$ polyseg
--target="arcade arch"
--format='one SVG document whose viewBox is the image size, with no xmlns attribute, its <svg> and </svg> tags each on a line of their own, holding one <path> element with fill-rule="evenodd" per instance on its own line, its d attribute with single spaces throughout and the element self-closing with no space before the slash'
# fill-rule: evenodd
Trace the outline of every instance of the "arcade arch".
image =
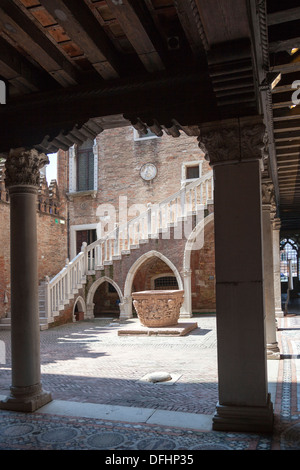
<svg viewBox="0 0 300 470">
<path fill-rule="evenodd" d="M 97 294 L 97 290 L 102 287 L 107 288 L 108 295 L 108 299 L 113 303 L 114 301 L 114 309 L 108 309 L 108 313 L 119 313 L 121 306 L 123 303 L 123 295 L 121 290 L 115 281 L 105 276 L 104 276 L 94 282 L 90 288 L 88 292 L 87 299 L 87 318 L 94 318 L 95 316 L 95 307 L 98 308 L 95 302 L 95 295 Z M 99 310 L 96 314 L 102 314 Z M 108 289 L 111 285 L 112 289 Z"/>
<path fill-rule="evenodd" d="M 136 279 L 136 276 L 146 262 L 147 263 L 147 267 L 150 268 L 152 263 L 155 263 L 162 270 L 160 274 L 171 276 L 175 276 L 177 283 L 176 289 L 183 290 L 183 282 L 178 270 L 174 264 L 165 256 L 161 253 L 153 250 L 144 254 L 134 262 L 127 274 L 125 282 L 124 293 L 124 307 L 121 311 L 120 318 L 132 318 L 132 292 L 134 285 L 136 290 L 149 290 L 152 286 L 151 279 L 152 281 L 156 274 L 147 268 L 148 276 L 143 276 L 143 279 Z"/>
</svg>

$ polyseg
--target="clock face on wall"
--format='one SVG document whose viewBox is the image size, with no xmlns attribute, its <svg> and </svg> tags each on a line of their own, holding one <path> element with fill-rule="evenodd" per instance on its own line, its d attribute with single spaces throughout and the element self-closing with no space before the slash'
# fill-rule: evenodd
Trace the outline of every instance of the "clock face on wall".
<svg viewBox="0 0 300 470">
<path fill-rule="evenodd" d="M 151 163 L 147 163 L 143 165 L 140 171 L 140 174 L 143 179 L 147 181 L 154 179 L 157 173 L 157 169 L 155 165 Z"/>
</svg>

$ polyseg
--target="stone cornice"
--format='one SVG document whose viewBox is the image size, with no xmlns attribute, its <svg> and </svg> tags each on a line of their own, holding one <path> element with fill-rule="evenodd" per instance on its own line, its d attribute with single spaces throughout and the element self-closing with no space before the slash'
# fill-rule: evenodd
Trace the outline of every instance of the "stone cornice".
<svg viewBox="0 0 300 470">
<path fill-rule="evenodd" d="M 273 222 L 273 229 L 276 230 L 280 231 L 281 226 L 281 222 L 280 218 L 276 217 L 274 217 Z"/>
<path fill-rule="evenodd" d="M 16 149 L 12 149 L 7 158 L 5 164 L 6 169 L 5 176 L 5 183 L 7 188 L 15 186 L 31 186 L 38 187 L 40 182 L 40 169 L 44 166 L 49 163 L 47 155 L 40 153 L 35 149 L 27 150 L 23 148 Z"/>
<path fill-rule="evenodd" d="M 211 166 L 228 163 L 233 163 L 254 160 L 261 160 L 264 156 L 264 150 L 266 145 L 265 138 L 265 127 L 260 117 L 256 118 L 233 119 L 226 121 L 219 121 L 209 124 L 200 127 L 200 135 L 198 139 L 200 149 L 205 153 L 205 158 L 209 161 Z"/>
</svg>

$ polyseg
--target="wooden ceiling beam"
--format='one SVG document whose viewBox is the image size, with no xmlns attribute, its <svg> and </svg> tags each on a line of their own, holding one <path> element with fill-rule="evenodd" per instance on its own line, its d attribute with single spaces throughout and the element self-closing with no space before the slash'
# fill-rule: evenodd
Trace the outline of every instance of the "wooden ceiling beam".
<svg viewBox="0 0 300 470">
<path fill-rule="evenodd" d="M 108 39 L 100 24 L 90 10 L 88 6 L 81 2 L 70 0 L 39 0 L 44 7 L 55 19 L 60 26 L 62 26 L 70 38 L 81 48 L 85 55 L 102 78 L 107 79 L 117 78 L 120 74 L 120 65 L 118 55 Z"/>
<path fill-rule="evenodd" d="M 278 165 L 282 163 L 287 163 L 291 162 L 298 161 L 298 160 L 300 153 L 298 148 L 295 152 L 290 151 L 289 153 L 281 153 L 277 152 L 277 161 Z"/>
<path fill-rule="evenodd" d="M 285 165 L 283 164 L 278 166 L 278 174 L 282 175 L 284 173 L 295 170 L 299 171 L 299 166 L 300 162 L 299 160 L 294 163 L 292 163 L 288 165 L 287 164 Z"/>
<path fill-rule="evenodd" d="M 298 140 L 299 138 L 299 131 L 295 130 L 296 131 L 281 132 L 283 133 L 277 134 L 275 136 L 275 142 L 279 142 L 287 140 Z"/>
<path fill-rule="evenodd" d="M 280 40 L 272 42 L 269 45 L 269 49 L 271 53 L 276 53 L 282 51 L 290 51 L 294 48 L 299 48 L 300 46 L 300 38 L 299 36 L 284 40 Z"/>
<path fill-rule="evenodd" d="M 204 51 L 207 51 L 209 47 L 206 36 L 197 5 L 194 0 L 190 1 L 182 0 L 175 0 L 175 6 L 179 19 L 179 20 L 186 35 L 191 48 L 195 57 L 202 56 Z"/>
<path fill-rule="evenodd" d="M 287 22 L 292 21 L 296 19 L 300 19 L 300 7 L 294 7 L 296 8 L 285 9 L 287 10 L 282 10 L 274 12 L 268 14 L 267 18 L 267 22 L 269 26 Z"/>
<path fill-rule="evenodd" d="M 122 29 L 148 72 L 155 72 L 163 70 L 166 68 L 164 46 L 158 35 L 156 35 L 156 28 L 149 14 L 147 15 L 143 9 L 140 1 L 130 0 L 123 0 L 120 2 L 113 0 L 106 0 L 109 8 L 118 21 Z"/>
<path fill-rule="evenodd" d="M 25 96 L 17 100 L 11 100 L 6 106 L 0 107 L 0 126 L 2 133 L 0 144 L 0 152 L 8 151 L 12 147 L 37 145 L 51 130 L 58 135 L 60 130 L 67 130 L 67 125 L 72 128 L 78 121 L 85 122 L 92 118 L 99 118 L 112 115 L 133 115 L 139 117 L 144 123 L 154 118 L 162 125 L 166 125 L 170 120 L 174 119 L 182 126 L 196 125 L 200 122 L 213 120 L 220 116 L 212 103 L 211 93 L 208 93 L 207 77 L 205 73 L 200 74 L 198 69 L 191 72 L 185 70 L 177 74 L 154 74 L 149 77 L 139 77 L 127 79 L 117 80 L 95 84 L 84 85 L 66 90 L 59 90 L 47 93 Z M 244 108 L 239 110 L 245 112 Z"/>
<path fill-rule="evenodd" d="M 293 166 L 288 167 L 284 168 L 279 168 L 278 173 L 279 177 L 290 178 L 291 175 L 293 174 L 297 175 L 297 174 L 299 170 L 299 161 L 298 164 L 296 164 Z"/>
<path fill-rule="evenodd" d="M 22 92 L 27 93 L 34 91 L 44 90 L 50 87 L 54 88 L 56 83 L 50 76 L 37 68 L 1 37 L 0 38 L 0 48 L 1 52 L 0 65 L 0 75 L 8 81 L 13 86 Z"/>
<path fill-rule="evenodd" d="M 292 55 L 289 54 L 289 51 L 285 50 L 286 51 L 280 51 L 275 53 L 269 52 L 270 59 L 269 60 L 272 71 L 277 71 L 281 72 L 282 76 L 286 74 L 290 74 L 299 72 L 300 68 L 300 53 L 299 51 Z"/>
<path fill-rule="evenodd" d="M 283 122 L 283 121 L 296 119 L 300 118 L 300 111 L 299 106 L 297 106 L 293 108 L 292 109 L 288 107 L 284 108 L 278 108 L 273 110 L 273 118 L 274 122 L 279 121 Z"/>
<path fill-rule="evenodd" d="M 275 133 L 288 132 L 286 131 L 300 130 L 300 119 L 294 119 L 296 120 L 291 120 L 287 121 L 279 122 L 278 121 L 274 123 L 274 131 Z"/>
<path fill-rule="evenodd" d="M 54 78 L 61 85 L 65 87 L 79 83 L 79 75 L 78 71 L 52 43 L 29 19 L 14 3 L 8 0 L 1 0 L 0 9 L 0 33 L 4 38 L 9 37 L 24 50 L 28 53 L 32 60 L 36 62 Z"/>
</svg>

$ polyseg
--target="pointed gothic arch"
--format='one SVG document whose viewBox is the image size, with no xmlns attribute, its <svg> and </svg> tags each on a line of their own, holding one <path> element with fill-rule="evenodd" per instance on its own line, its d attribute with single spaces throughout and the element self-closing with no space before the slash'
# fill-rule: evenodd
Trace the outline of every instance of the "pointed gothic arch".
<svg viewBox="0 0 300 470">
<path fill-rule="evenodd" d="M 117 283 L 108 277 L 107 276 L 103 276 L 94 282 L 90 288 L 87 295 L 86 306 L 87 304 L 87 317 L 89 318 L 93 318 L 94 316 L 94 303 L 93 301 L 95 293 L 98 288 L 102 283 L 107 282 L 111 284 L 115 289 L 117 292 L 119 296 L 120 302 L 120 309 L 122 304 L 123 306 L 124 300 L 123 295 L 121 290 Z"/>
<path fill-rule="evenodd" d="M 125 282 L 124 289 L 124 303 L 121 309 L 121 318 L 132 318 L 132 301 L 131 297 L 133 281 L 136 274 L 145 261 L 153 257 L 157 257 L 163 261 L 170 268 L 174 274 L 176 278 L 179 290 L 184 290 L 183 283 L 180 273 L 174 264 L 165 256 L 161 253 L 155 250 L 151 250 L 138 258 L 132 265 L 128 271 Z"/>
</svg>

